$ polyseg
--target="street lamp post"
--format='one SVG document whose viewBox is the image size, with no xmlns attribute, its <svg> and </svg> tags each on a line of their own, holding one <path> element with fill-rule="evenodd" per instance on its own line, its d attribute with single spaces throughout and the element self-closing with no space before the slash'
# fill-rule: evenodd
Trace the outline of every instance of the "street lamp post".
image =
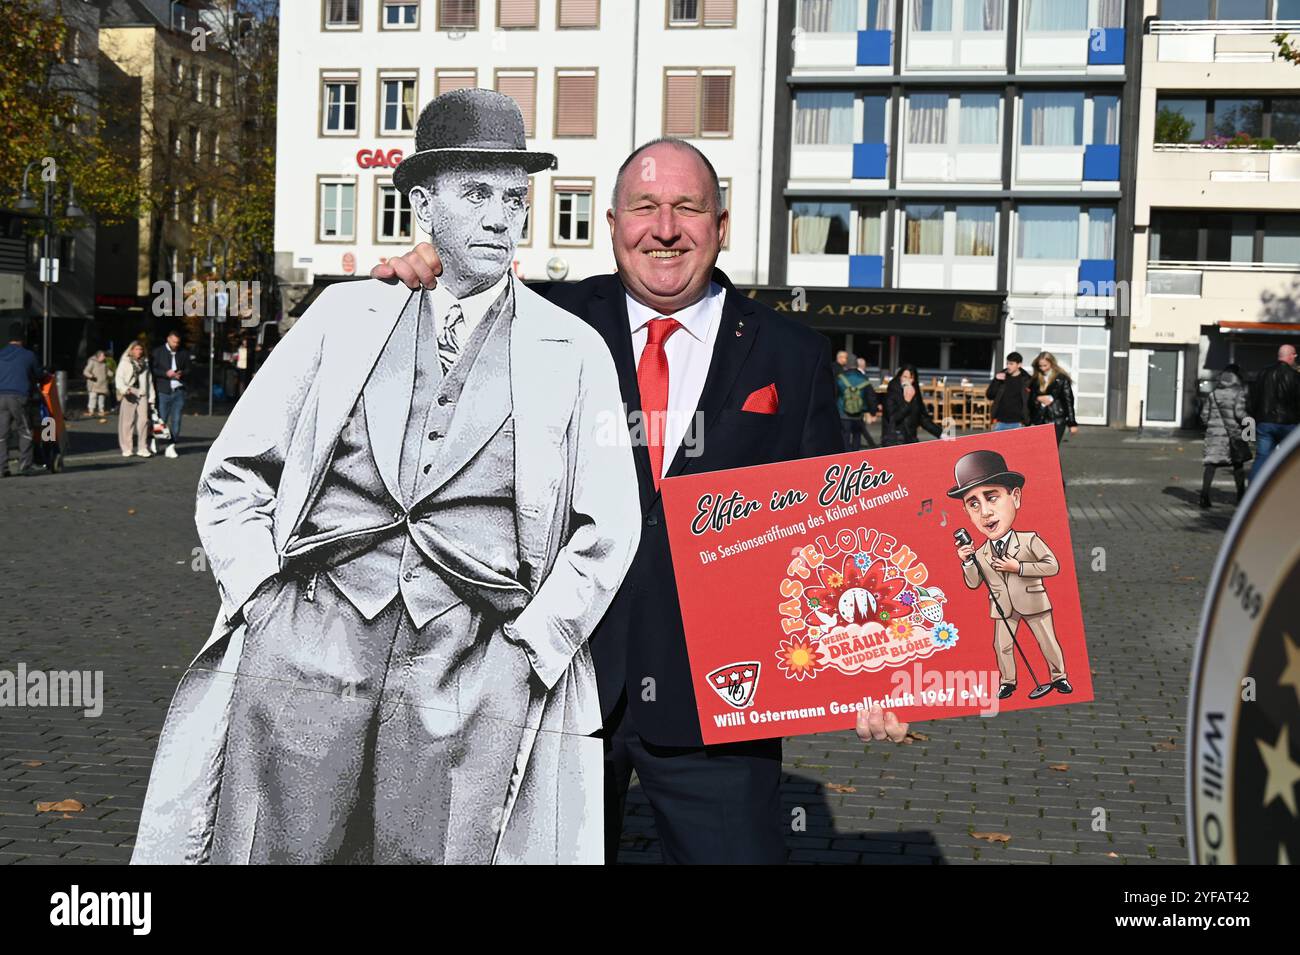
<svg viewBox="0 0 1300 955">
<path fill-rule="evenodd" d="M 206 247 L 205 258 L 202 264 L 204 269 L 212 272 L 216 266 L 213 256 L 213 239 L 219 240 L 222 244 L 222 252 L 220 277 L 223 282 L 228 266 L 228 260 L 230 245 L 229 239 L 221 236 L 210 236 Z M 209 375 L 208 398 L 208 416 L 213 415 L 215 355 L 215 335 L 218 315 L 209 316 Z M 224 313 L 228 310 L 228 299 L 225 305 L 220 310 Z"/>
<path fill-rule="evenodd" d="M 43 305 L 42 310 L 42 362 L 47 368 L 51 368 L 52 332 L 50 320 L 50 287 L 53 277 L 53 264 L 50 245 L 53 228 L 53 199 L 52 180 L 43 176 L 43 217 L 44 225 L 41 276 Z M 27 164 L 24 170 L 20 197 L 15 208 L 19 211 L 32 211 L 37 207 L 28 187 L 30 170 L 43 163 L 34 160 Z M 80 217 L 82 213 L 75 203 L 75 196 L 70 185 L 68 204 L 64 214 L 69 217 Z"/>
</svg>

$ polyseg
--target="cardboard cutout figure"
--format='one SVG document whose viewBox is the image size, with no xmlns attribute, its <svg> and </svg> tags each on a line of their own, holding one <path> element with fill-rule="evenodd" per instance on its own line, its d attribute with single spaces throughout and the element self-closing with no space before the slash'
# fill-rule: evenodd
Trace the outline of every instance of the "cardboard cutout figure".
<svg viewBox="0 0 1300 955">
<path fill-rule="evenodd" d="M 529 291 L 509 270 L 526 217 L 528 174 L 555 165 L 551 154 L 526 151 L 522 118 L 512 99 L 494 92 L 468 88 L 438 96 L 421 113 L 414 152 L 393 175 L 441 253 L 445 271 L 436 290 L 415 292 L 371 280 L 329 287 L 272 353 L 210 450 L 199 487 L 196 519 L 223 603 L 213 634 L 181 682 L 160 738 L 133 862 L 159 862 L 599 862 L 602 857 L 602 778 L 599 703 L 587 640 L 631 564 L 641 516 L 630 447 L 597 439 L 599 427 L 621 414 L 619 387 L 608 350 L 588 325 Z"/>
<path fill-rule="evenodd" d="M 966 454 L 955 464 L 955 484 L 946 494 L 959 500 L 974 529 L 987 539 L 977 550 L 968 534 L 957 534 L 964 579 L 969 590 L 987 586 L 994 627 L 994 645 L 1001 682 L 998 699 L 1010 698 L 1018 686 L 1014 651 L 1019 650 L 1036 685 L 1029 695 L 1034 700 L 1053 690 L 1067 694 L 1073 690 L 1066 676 L 1064 658 L 1055 634 L 1051 604 L 1043 579 L 1059 573 L 1059 565 L 1048 544 L 1034 532 L 1014 529 L 1015 518 L 1021 506 L 1025 477 L 1009 469 L 1003 456 L 995 451 L 981 450 Z M 1035 637 L 1048 667 L 1048 681 L 1040 684 L 1016 637 L 1016 629 L 1022 619 Z"/>
</svg>

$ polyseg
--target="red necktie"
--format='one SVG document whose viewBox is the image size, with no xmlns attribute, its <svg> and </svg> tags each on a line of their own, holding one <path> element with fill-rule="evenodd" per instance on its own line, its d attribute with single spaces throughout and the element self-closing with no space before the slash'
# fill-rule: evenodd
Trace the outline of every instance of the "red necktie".
<svg viewBox="0 0 1300 955">
<path fill-rule="evenodd" d="M 650 321 L 647 327 L 648 339 L 640 358 L 637 372 L 642 414 L 654 485 L 657 491 L 660 483 L 664 450 L 664 423 L 668 406 L 669 386 L 669 366 L 664 347 L 667 338 L 682 326 L 673 318 L 658 318 Z"/>
</svg>

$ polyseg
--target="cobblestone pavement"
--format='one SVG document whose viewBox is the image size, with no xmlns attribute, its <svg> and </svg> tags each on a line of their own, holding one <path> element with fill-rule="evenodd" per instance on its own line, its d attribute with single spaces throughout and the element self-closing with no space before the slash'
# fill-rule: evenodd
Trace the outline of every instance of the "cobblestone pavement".
<svg viewBox="0 0 1300 955">
<path fill-rule="evenodd" d="M 787 740 L 783 797 L 792 819 L 807 823 L 788 837 L 791 862 L 916 864 L 985 862 L 1141 864 L 1186 862 L 1184 771 L 1187 686 L 1206 580 L 1232 511 L 1231 493 L 1221 484 L 1210 512 L 1197 509 L 1200 445 L 1192 436 L 1153 437 L 1095 428 L 1067 440 L 1062 452 L 1097 702 L 981 719 L 974 717 L 917 724 L 911 745 L 861 744 L 849 731 Z M 210 574 L 193 569 L 198 542 L 193 523 L 193 498 L 204 450 L 224 419 L 186 416 L 181 458 L 124 459 L 117 453 L 113 423 L 74 422 L 65 474 L 0 480 L 0 511 L 5 543 L 0 559 L 0 670 L 103 670 L 105 700 L 102 715 L 91 719 L 74 709 L 12 708 L 0 709 L 0 863 L 122 863 L 128 860 L 157 734 L 178 677 L 208 633 L 218 601 Z M 649 806 L 634 788 L 629 800 L 622 859 L 628 862 L 660 861 Z M 77 800 L 84 810 L 37 812 L 36 803 Z M 1004 834 L 1008 841 L 976 840 L 972 832 Z M 1098 548 L 1104 549 L 1105 570 L 1093 570 Z M 1104 812 L 1105 830 L 1093 829 Z"/>
</svg>

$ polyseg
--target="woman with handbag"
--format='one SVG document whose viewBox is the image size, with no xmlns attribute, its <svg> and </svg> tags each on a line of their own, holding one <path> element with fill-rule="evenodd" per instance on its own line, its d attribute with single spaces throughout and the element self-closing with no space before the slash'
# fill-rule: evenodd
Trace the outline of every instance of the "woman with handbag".
<svg viewBox="0 0 1300 955">
<path fill-rule="evenodd" d="M 1054 424 L 1057 443 L 1060 444 L 1067 426 L 1071 434 L 1076 434 L 1078 430 L 1075 414 L 1075 405 L 1070 376 L 1059 364 L 1051 353 L 1043 352 L 1034 359 L 1034 371 L 1030 396 L 1030 422 L 1035 425 L 1049 423 Z"/>
<path fill-rule="evenodd" d="M 137 341 L 129 346 L 118 365 L 115 382 L 119 402 L 119 424 L 118 433 L 122 456 L 151 457 L 149 442 L 151 426 L 151 408 L 155 402 L 152 378 L 144 353 L 143 344 Z"/>
<path fill-rule="evenodd" d="M 1200 418 L 1206 426 L 1203 456 L 1204 472 L 1199 502 L 1202 509 L 1211 507 L 1210 490 L 1218 467 L 1231 466 L 1239 504 L 1245 491 L 1245 477 L 1244 466 L 1253 456 L 1248 443 L 1242 438 L 1242 423 L 1247 416 L 1247 395 L 1236 364 L 1229 364 L 1219 375 L 1201 407 Z"/>
</svg>

